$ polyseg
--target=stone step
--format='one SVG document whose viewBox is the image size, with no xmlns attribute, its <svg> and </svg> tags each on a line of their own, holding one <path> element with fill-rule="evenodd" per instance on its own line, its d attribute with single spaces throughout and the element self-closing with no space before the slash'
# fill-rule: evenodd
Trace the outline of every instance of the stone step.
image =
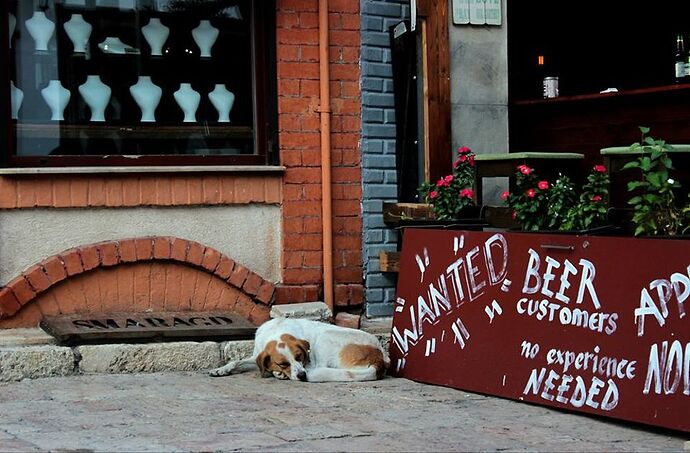
<svg viewBox="0 0 690 453">
<path fill-rule="evenodd" d="M 139 373 L 177 371 L 203 371 L 218 367 L 230 360 L 236 360 L 250 357 L 253 349 L 253 340 L 244 340 L 215 342 L 211 341 L 197 342 L 190 341 L 155 343 L 116 343 L 68 347 L 55 344 L 54 339 L 39 328 L 0 330 L 0 381 L 14 381 L 30 378 L 100 373 Z M 369 331 L 377 336 L 383 346 L 387 349 L 390 336 L 391 317 L 372 320 L 362 320 L 362 330 Z M 306 317 L 315 318 L 324 317 L 323 307 L 315 305 L 299 307 L 290 314 L 295 317 Z"/>
</svg>

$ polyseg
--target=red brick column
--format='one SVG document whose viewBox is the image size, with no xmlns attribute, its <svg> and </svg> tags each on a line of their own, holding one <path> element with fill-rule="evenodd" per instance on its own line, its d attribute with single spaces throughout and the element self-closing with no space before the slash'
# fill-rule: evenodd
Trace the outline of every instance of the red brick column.
<svg viewBox="0 0 690 453">
<path fill-rule="evenodd" d="M 283 189 L 283 285 L 277 290 L 276 303 L 313 301 L 322 298 L 322 245 L 319 117 L 318 0 L 277 0 L 278 101 L 281 163 L 287 167 Z M 331 144 L 333 206 L 335 302 L 338 306 L 362 304 L 363 299 L 361 242 L 362 226 L 361 222 L 360 115 L 361 107 L 359 81 L 360 16 L 359 2 L 351 0 L 331 0 L 329 13 L 332 127 Z"/>
</svg>

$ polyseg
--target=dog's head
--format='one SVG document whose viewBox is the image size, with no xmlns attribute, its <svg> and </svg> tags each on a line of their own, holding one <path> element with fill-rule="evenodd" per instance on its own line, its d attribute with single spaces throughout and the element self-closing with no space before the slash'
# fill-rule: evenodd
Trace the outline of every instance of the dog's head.
<svg viewBox="0 0 690 453">
<path fill-rule="evenodd" d="M 257 357 L 256 362 L 261 372 L 262 377 L 268 377 L 273 376 L 279 379 L 288 379 L 306 381 L 307 379 L 305 367 L 309 360 L 310 345 L 306 340 L 298 339 L 291 335 L 287 334 L 282 334 L 279 341 L 272 341 L 268 342 L 264 349 Z"/>
</svg>

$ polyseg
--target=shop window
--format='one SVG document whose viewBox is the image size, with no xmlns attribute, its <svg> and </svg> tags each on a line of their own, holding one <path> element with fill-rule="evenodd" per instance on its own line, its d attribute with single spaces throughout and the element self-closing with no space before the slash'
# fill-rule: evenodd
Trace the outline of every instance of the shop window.
<svg viewBox="0 0 690 453">
<path fill-rule="evenodd" d="M 2 98 L 3 140 L 6 144 L 5 166 L 266 164 L 271 162 L 276 141 L 275 46 L 275 8 L 270 1 L 230 0 L 15 0 L 1 3 L 0 10 L 10 23 L 0 33 L 2 44 L 10 52 L 0 52 L 2 78 L 8 89 Z"/>
</svg>

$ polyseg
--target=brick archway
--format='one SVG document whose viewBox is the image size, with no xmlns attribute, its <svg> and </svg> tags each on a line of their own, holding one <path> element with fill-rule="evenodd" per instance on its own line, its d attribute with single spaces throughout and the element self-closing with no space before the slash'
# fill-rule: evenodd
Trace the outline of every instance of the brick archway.
<svg viewBox="0 0 690 453">
<path fill-rule="evenodd" d="M 91 244 L 71 249 L 50 257 L 28 268 L 0 290 L 0 328 L 36 326 L 43 315 L 99 312 L 100 313 L 162 311 L 234 311 L 257 325 L 267 321 L 275 290 L 275 285 L 215 249 L 196 242 L 174 237 L 144 237 Z"/>
</svg>

